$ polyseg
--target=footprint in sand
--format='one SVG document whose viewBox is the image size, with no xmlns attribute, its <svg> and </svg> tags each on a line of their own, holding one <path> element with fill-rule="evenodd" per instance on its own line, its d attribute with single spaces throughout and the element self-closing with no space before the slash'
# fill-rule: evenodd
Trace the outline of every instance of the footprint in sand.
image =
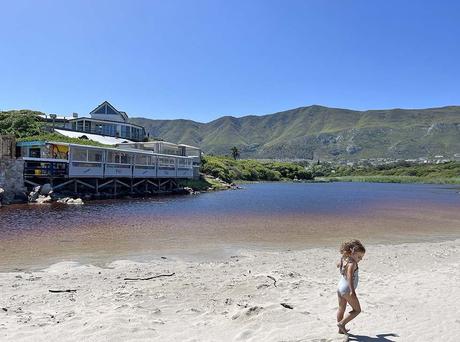
<svg viewBox="0 0 460 342">
<path fill-rule="evenodd" d="M 254 306 L 250 308 L 246 311 L 246 316 L 253 316 L 258 314 L 263 308 L 264 307 Z"/>
</svg>

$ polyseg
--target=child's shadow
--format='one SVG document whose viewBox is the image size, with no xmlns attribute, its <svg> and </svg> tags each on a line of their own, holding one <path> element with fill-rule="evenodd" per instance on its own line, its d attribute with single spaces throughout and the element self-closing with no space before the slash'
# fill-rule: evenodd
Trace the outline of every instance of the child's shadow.
<svg viewBox="0 0 460 342">
<path fill-rule="evenodd" d="M 399 337 L 397 334 L 393 333 L 389 333 L 385 334 L 377 334 L 376 337 L 367 336 L 361 335 L 350 334 L 347 336 L 349 336 L 348 340 L 350 341 L 369 342 L 395 342 L 395 340 L 388 339 L 387 337 Z"/>
</svg>

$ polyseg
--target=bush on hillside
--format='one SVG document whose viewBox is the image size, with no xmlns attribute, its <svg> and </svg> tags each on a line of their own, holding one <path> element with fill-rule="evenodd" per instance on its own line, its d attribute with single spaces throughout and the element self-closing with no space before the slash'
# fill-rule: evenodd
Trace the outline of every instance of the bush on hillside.
<svg viewBox="0 0 460 342">
<path fill-rule="evenodd" d="M 34 111 L 26 110 L 15 110 L 13 111 L 6 111 L 0 112 L 0 134 L 10 134 L 14 135 L 18 138 L 26 137 L 36 135 L 42 133 L 43 123 L 40 119 L 39 114 L 43 113 Z"/>
<path fill-rule="evenodd" d="M 292 180 L 297 179 L 308 180 L 313 178 L 312 173 L 308 171 L 303 167 L 294 163 L 280 162 L 261 162 L 254 160 L 235 160 L 227 157 L 205 156 L 203 159 L 201 171 L 206 174 L 218 177 L 228 182 L 235 180 L 256 181 L 278 181 L 284 179 Z"/>
</svg>

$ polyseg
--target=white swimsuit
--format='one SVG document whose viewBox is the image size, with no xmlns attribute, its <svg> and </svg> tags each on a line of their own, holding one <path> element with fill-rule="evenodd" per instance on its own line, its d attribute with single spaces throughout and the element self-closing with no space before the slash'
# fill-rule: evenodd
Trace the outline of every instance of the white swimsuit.
<svg viewBox="0 0 460 342">
<path fill-rule="evenodd" d="M 340 263 L 340 271 L 341 277 L 338 286 L 338 293 L 341 295 L 348 294 L 350 293 L 350 289 L 347 278 L 346 277 L 345 269 L 343 266 L 343 258 Z M 358 266 L 357 267 L 353 274 L 353 281 L 354 287 L 356 290 L 358 283 L 359 277 Z"/>
</svg>

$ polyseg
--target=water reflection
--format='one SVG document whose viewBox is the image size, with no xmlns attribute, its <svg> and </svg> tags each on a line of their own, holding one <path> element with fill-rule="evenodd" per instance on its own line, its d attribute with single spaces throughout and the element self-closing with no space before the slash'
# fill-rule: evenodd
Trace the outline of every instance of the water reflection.
<svg viewBox="0 0 460 342">
<path fill-rule="evenodd" d="M 60 260 L 64 258 L 92 262 L 101 262 L 123 257 L 144 259 L 160 253 L 191 255 L 198 253 L 210 255 L 222 253 L 240 247 L 275 248 L 299 248 L 322 245 L 334 245 L 343 238 L 353 235 L 370 242 L 413 241 L 453 238 L 460 236 L 460 196 L 453 188 L 430 185 L 375 184 L 359 183 L 301 184 L 265 183 L 245 185 L 245 190 L 208 193 L 197 196 L 176 196 L 110 201 L 94 201 L 83 206 L 47 205 L 11 206 L 0 209 L 0 267 L 4 269 L 19 265 L 36 265 Z"/>
</svg>

